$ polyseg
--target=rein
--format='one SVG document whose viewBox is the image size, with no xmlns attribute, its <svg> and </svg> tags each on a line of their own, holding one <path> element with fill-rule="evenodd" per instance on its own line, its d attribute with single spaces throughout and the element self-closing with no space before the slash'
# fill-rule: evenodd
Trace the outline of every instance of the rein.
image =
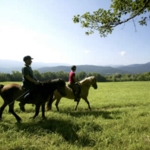
<svg viewBox="0 0 150 150">
<path fill-rule="evenodd" d="M 21 97 L 28 92 L 30 91 L 28 90 L 26 91 L 21 95 L 14 100 L 10 103 L 7 105 L 10 105 L 15 101 L 19 99 Z"/>
<path fill-rule="evenodd" d="M 14 100 L 10 103 L 7 105 L 10 105 L 15 101 L 17 100 L 24 95 L 30 91 L 31 90 L 28 90 L 26 91 L 21 95 Z M 40 83 L 43 87 L 44 83 L 41 83 L 40 81 Z"/>
</svg>

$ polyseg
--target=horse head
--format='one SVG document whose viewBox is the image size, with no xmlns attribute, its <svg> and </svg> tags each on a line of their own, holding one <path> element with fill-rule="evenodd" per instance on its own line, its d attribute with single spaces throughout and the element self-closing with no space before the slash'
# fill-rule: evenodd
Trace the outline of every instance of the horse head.
<svg viewBox="0 0 150 150">
<path fill-rule="evenodd" d="M 57 85 L 57 89 L 59 93 L 63 96 L 66 96 L 66 87 L 65 89 L 66 85 L 66 84 L 64 80 L 62 79 L 58 79 Z"/>
<path fill-rule="evenodd" d="M 91 84 L 94 89 L 97 89 L 98 88 L 97 83 L 96 77 L 94 76 L 89 77 L 91 78 Z"/>
</svg>

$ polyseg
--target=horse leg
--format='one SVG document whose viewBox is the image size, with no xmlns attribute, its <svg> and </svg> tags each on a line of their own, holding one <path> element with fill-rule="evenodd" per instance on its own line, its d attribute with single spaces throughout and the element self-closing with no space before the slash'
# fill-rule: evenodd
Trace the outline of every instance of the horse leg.
<svg viewBox="0 0 150 150">
<path fill-rule="evenodd" d="M 55 105 L 57 109 L 58 112 L 59 110 L 59 109 L 58 105 L 60 101 L 60 98 L 58 98 L 55 104 Z"/>
<path fill-rule="evenodd" d="M 88 108 L 91 110 L 90 104 L 87 98 L 83 98 L 88 105 Z"/>
<path fill-rule="evenodd" d="M 22 121 L 21 120 L 21 119 L 14 111 L 14 102 L 10 105 L 9 106 L 9 113 L 12 113 L 14 115 L 18 122 Z"/>
<path fill-rule="evenodd" d="M 4 102 L 0 109 L 0 122 L 2 119 L 2 114 L 4 110 L 7 105 L 6 102 Z"/>
<path fill-rule="evenodd" d="M 24 113 L 25 111 L 25 104 L 24 104 L 20 102 L 19 104 L 20 108 L 20 111 L 21 109 Z"/>
<path fill-rule="evenodd" d="M 45 119 L 46 119 L 45 114 L 45 102 L 42 106 L 42 118 Z"/>
<path fill-rule="evenodd" d="M 35 115 L 29 119 L 34 119 L 39 113 L 40 105 L 37 105 L 36 103 L 35 114 Z"/>
<path fill-rule="evenodd" d="M 80 98 L 79 101 L 78 100 L 75 108 L 76 111 L 77 109 L 78 105 L 80 101 Z"/>
<path fill-rule="evenodd" d="M 48 99 L 46 107 L 47 111 L 52 109 L 52 103 L 55 101 L 56 97 L 54 96 L 55 97 L 51 96 L 49 100 Z"/>
</svg>

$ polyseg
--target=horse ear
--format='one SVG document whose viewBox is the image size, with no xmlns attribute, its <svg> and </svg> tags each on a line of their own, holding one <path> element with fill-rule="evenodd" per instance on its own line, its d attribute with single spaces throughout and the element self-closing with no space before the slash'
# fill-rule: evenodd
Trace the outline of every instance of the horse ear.
<svg viewBox="0 0 150 150">
<path fill-rule="evenodd" d="M 58 81 L 61 81 L 63 79 L 59 78 Z"/>
<path fill-rule="evenodd" d="M 92 78 L 93 82 L 96 82 L 96 77 L 94 75 Z"/>
</svg>

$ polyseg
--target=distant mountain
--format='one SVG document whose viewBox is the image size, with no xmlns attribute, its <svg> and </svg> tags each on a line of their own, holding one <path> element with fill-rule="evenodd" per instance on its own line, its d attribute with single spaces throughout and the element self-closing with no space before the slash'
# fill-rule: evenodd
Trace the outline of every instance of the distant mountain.
<svg viewBox="0 0 150 150">
<path fill-rule="evenodd" d="M 21 69 L 24 65 L 24 62 L 12 60 L 0 60 L 0 72 L 7 73 L 12 73 L 12 71 L 21 71 Z M 33 70 L 37 70 L 39 68 L 43 67 L 58 66 L 62 65 L 69 66 L 69 64 L 61 63 L 49 63 L 37 62 L 33 62 L 32 64 L 32 68 Z"/>
<path fill-rule="evenodd" d="M 14 67 L 6 68 L 0 67 L 0 72 L 5 73 L 12 73 L 12 71 L 17 71 L 21 72 L 21 70 L 22 66 L 20 67 Z M 1 66 L 1 65 L 0 64 L 0 66 Z"/>
<path fill-rule="evenodd" d="M 90 73 L 96 72 L 94 73 L 99 73 L 103 75 L 107 75 L 118 74 L 133 74 L 149 72 L 150 70 L 150 62 L 149 62 L 145 64 L 134 64 L 125 66 L 119 65 L 102 66 L 88 65 L 77 65 L 77 73 L 83 71 L 87 73 L 92 72 Z M 69 64 L 57 63 L 47 63 L 37 62 L 33 62 L 32 67 L 33 70 L 37 70 L 41 73 L 48 72 L 57 72 L 61 71 L 66 72 L 70 72 L 70 70 L 71 66 Z M 0 60 L 0 72 L 5 73 L 12 73 L 12 71 L 17 71 L 21 72 L 21 68 L 22 68 L 24 64 L 23 60 L 22 62 L 18 61 L 8 60 Z"/>
<path fill-rule="evenodd" d="M 107 65 L 107 66 L 115 68 L 123 67 L 125 65 Z"/>
<path fill-rule="evenodd" d="M 150 70 L 150 62 L 149 62 L 145 64 L 135 64 L 121 67 L 118 67 L 118 69 L 126 72 L 127 71 L 132 73 L 133 74 L 142 73 L 149 72 Z"/>
<path fill-rule="evenodd" d="M 77 65 L 77 69 L 76 71 L 77 73 L 83 71 L 87 73 L 91 72 L 91 73 L 95 72 L 93 73 L 99 73 L 103 75 L 118 74 L 118 73 L 123 74 L 127 73 L 126 72 L 115 68 L 109 67 L 98 66 L 90 65 Z M 43 67 L 38 69 L 38 70 L 40 73 L 49 72 L 57 72 L 61 71 L 66 72 L 70 72 L 71 68 L 70 66 L 58 66 L 54 67 Z"/>
</svg>

